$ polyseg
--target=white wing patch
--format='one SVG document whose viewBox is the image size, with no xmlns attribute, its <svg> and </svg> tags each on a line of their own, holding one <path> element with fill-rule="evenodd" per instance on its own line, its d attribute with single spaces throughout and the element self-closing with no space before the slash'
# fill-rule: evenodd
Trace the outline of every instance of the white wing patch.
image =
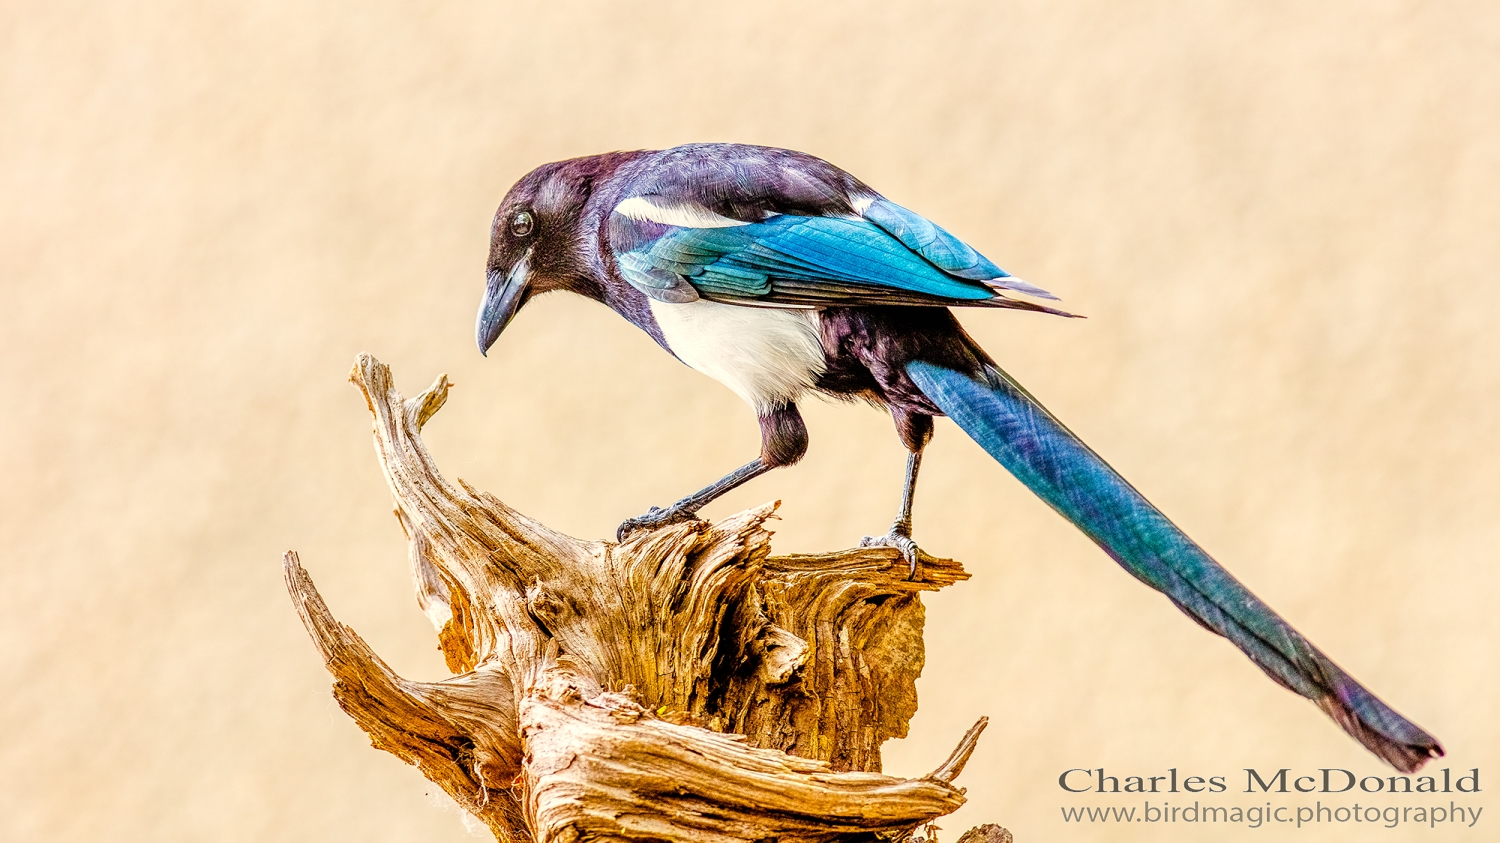
<svg viewBox="0 0 1500 843">
<path fill-rule="evenodd" d="M 827 364 L 820 338 L 820 318 L 817 311 L 731 305 L 702 299 L 691 303 L 675 304 L 651 299 L 648 304 L 672 352 L 687 365 L 723 383 L 759 412 L 795 399 L 811 388 Z"/>
<path fill-rule="evenodd" d="M 660 224 L 688 228 L 718 228 L 740 226 L 750 224 L 717 214 L 700 205 L 686 202 L 667 202 L 660 197 L 633 197 L 620 202 L 613 211 L 633 220 L 654 222 Z"/>
</svg>

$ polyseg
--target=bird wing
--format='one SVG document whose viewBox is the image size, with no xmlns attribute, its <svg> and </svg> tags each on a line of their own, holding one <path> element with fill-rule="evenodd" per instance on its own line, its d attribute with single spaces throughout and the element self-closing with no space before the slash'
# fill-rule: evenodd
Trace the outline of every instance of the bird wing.
<svg viewBox="0 0 1500 843">
<path fill-rule="evenodd" d="M 873 193 L 850 195 L 825 182 L 827 213 L 818 213 L 817 203 L 795 195 L 779 203 L 774 190 L 701 200 L 672 184 L 655 184 L 653 192 L 628 197 L 615 206 L 609 222 L 609 237 L 622 277 L 647 295 L 663 301 L 682 302 L 700 298 L 753 306 L 812 307 L 890 305 L 1003 307 L 1062 313 L 1049 307 L 1009 296 L 1016 294 L 1055 300 L 1050 293 L 1013 277 L 961 241 L 927 219 Z M 817 184 L 808 176 L 800 184 Z"/>
</svg>

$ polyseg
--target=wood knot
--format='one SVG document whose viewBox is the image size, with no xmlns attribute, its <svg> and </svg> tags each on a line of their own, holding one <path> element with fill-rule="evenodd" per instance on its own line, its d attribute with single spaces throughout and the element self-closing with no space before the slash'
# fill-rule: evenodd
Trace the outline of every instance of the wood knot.
<svg viewBox="0 0 1500 843">
<path fill-rule="evenodd" d="M 526 591 L 526 603 L 527 611 L 537 623 L 550 633 L 557 628 L 571 610 L 566 600 L 545 586 L 539 581 L 535 581 Z"/>
<path fill-rule="evenodd" d="M 809 647 L 805 640 L 776 625 L 768 625 L 755 642 L 755 649 L 759 657 L 759 674 L 768 685 L 779 685 L 788 682 L 806 662 L 809 654 Z"/>
</svg>

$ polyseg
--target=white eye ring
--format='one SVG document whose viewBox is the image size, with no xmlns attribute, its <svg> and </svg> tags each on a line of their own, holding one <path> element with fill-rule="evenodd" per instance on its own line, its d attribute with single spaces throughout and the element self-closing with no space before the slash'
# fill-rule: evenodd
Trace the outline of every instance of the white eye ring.
<svg viewBox="0 0 1500 843">
<path fill-rule="evenodd" d="M 535 220 L 533 214 L 527 210 L 520 210 L 513 215 L 510 222 L 510 231 L 516 238 L 524 238 L 532 234 L 535 228 Z"/>
</svg>

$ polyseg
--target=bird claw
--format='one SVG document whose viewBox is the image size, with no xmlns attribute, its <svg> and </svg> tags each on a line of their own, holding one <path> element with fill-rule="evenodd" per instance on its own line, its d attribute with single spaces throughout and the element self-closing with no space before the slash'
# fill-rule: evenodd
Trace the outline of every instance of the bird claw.
<svg viewBox="0 0 1500 843">
<path fill-rule="evenodd" d="M 678 523 L 699 520 L 694 511 L 674 507 L 664 508 L 653 506 L 643 515 L 627 519 L 618 526 L 617 533 L 617 541 L 623 543 L 630 534 L 638 530 L 650 530 Z"/>
<path fill-rule="evenodd" d="M 908 563 L 909 571 L 908 580 L 915 580 L 920 558 L 920 549 L 908 533 L 894 527 L 887 535 L 877 537 L 865 536 L 860 543 L 860 547 L 892 547 L 898 550 L 902 557 Z"/>
</svg>

